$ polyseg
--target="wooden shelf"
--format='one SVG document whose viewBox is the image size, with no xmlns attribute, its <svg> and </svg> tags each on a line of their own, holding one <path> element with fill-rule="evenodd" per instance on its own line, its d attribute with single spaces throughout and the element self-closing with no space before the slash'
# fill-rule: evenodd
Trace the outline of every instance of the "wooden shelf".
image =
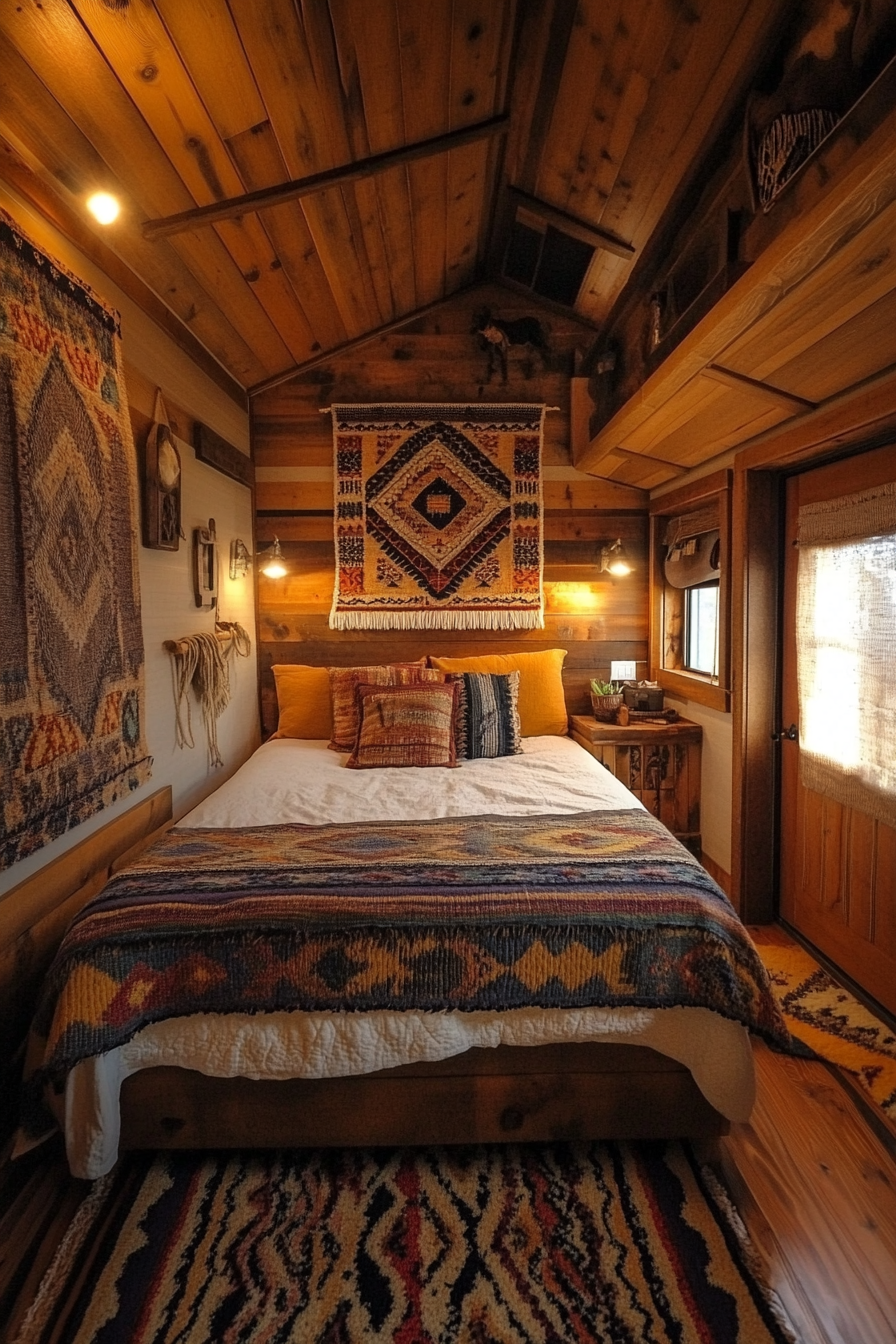
<svg viewBox="0 0 896 1344">
<path fill-rule="evenodd" d="M 793 200 L 778 202 L 768 216 L 757 217 L 746 234 L 752 263 L 632 395 L 596 433 L 575 461 L 580 469 L 625 481 L 634 453 L 663 471 L 663 461 L 694 467 L 830 400 L 890 365 L 896 355 L 896 251 L 890 245 L 896 225 L 896 109 L 886 99 L 896 82 L 895 61 L 835 130 L 789 190 Z"/>
</svg>

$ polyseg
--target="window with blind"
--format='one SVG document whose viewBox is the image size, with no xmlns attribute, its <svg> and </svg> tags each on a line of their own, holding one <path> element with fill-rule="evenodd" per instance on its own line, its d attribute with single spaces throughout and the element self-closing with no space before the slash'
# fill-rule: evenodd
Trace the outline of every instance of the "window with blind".
<svg viewBox="0 0 896 1344">
<path fill-rule="evenodd" d="M 651 503 L 652 584 L 651 601 L 651 675 L 667 690 L 723 710 L 729 709 L 728 676 L 728 589 L 727 560 L 730 539 L 729 472 L 722 471 L 658 498 Z"/>
</svg>

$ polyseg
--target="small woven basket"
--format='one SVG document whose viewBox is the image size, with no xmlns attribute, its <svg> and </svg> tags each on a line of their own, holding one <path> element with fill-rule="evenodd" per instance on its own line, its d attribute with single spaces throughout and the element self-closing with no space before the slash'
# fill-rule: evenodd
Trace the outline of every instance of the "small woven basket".
<svg viewBox="0 0 896 1344">
<path fill-rule="evenodd" d="M 604 722 L 615 722 L 618 710 L 623 703 L 623 693 L 599 695 L 592 691 L 591 696 L 593 715 L 596 720 Z"/>
</svg>

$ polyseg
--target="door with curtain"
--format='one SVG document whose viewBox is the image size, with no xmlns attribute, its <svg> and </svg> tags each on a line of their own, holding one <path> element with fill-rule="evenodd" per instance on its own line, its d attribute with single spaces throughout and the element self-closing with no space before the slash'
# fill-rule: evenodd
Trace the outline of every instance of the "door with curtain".
<svg viewBox="0 0 896 1344">
<path fill-rule="evenodd" d="M 795 476 L 787 482 L 781 745 L 781 916 L 889 1010 L 896 1013 L 896 446 L 887 446 Z"/>
</svg>

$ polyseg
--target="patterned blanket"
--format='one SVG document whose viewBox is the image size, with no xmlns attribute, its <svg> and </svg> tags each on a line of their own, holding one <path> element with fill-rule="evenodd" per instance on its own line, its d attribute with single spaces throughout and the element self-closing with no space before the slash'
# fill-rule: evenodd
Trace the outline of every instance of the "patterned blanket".
<svg viewBox="0 0 896 1344">
<path fill-rule="evenodd" d="M 46 1130 L 41 1098 L 47 1082 L 58 1088 L 76 1062 L 124 1043 L 149 1023 L 186 1014 L 298 1010 L 503 1010 L 520 1007 L 691 1006 L 709 1008 L 784 1047 L 790 1039 L 756 950 L 726 897 L 703 869 L 661 823 L 638 810 L 545 817 L 477 817 L 413 822 L 279 826 L 228 830 L 174 829 L 118 875 L 83 909 L 66 936 L 45 984 L 32 1036 L 25 1131 Z"/>
</svg>

